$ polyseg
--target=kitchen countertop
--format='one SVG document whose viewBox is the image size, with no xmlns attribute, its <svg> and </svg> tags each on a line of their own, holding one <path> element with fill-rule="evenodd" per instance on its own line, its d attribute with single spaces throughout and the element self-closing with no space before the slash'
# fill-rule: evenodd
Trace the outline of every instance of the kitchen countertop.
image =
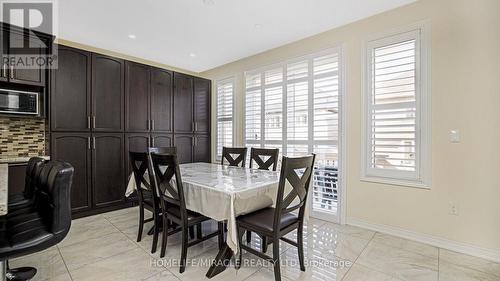
<svg viewBox="0 0 500 281">
<path fill-rule="evenodd" d="M 8 164 L 23 163 L 27 163 L 28 161 L 31 157 L 11 157 L 7 158 L 0 158 L 0 164 Z M 36 157 L 40 157 L 46 160 L 50 160 L 50 156 L 38 156 Z M 36 156 L 31 156 L 34 157 Z"/>
</svg>

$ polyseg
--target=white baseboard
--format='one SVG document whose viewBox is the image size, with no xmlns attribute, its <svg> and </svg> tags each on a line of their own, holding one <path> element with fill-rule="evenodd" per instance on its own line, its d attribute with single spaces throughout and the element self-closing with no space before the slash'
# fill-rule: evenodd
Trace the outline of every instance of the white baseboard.
<svg viewBox="0 0 500 281">
<path fill-rule="evenodd" d="M 395 236 L 441 248 L 465 254 L 482 258 L 500 263 L 500 251 L 480 247 L 470 244 L 451 240 L 432 235 L 415 232 L 396 227 L 379 224 L 375 224 L 353 218 L 347 218 L 347 224 L 367 229 L 378 232 Z"/>
</svg>

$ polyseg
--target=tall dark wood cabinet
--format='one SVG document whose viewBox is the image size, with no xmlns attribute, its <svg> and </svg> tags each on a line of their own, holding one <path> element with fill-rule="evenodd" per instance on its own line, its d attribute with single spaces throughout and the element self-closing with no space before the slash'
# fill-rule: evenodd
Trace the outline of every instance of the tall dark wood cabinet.
<svg viewBox="0 0 500 281">
<path fill-rule="evenodd" d="M 135 204 L 137 198 L 135 194 L 125 198 L 126 187 L 131 172 L 128 151 L 146 151 L 149 146 L 169 147 L 177 146 L 180 163 L 198 162 L 210 162 L 210 102 L 211 82 L 205 79 L 86 51 L 59 45 L 59 68 L 53 71 L 51 76 L 50 115 L 51 147 L 51 158 L 69 162 L 76 168 L 72 196 L 72 206 L 74 218 L 94 214 Z"/>
<path fill-rule="evenodd" d="M 125 130 L 135 132 L 146 132 L 150 130 L 151 123 L 150 120 L 150 67 L 132 62 L 127 62 L 126 65 L 125 93 L 126 99 L 125 103 L 126 119 Z"/>
<path fill-rule="evenodd" d="M 72 133 L 66 132 L 62 133 L 51 133 L 51 159 L 63 160 L 71 164 L 74 168 L 73 184 L 71 190 L 71 204 L 73 212 L 89 211 L 92 207 L 91 189 L 92 185 L 91 163 L 92 141 L 90 133 Z"/>
<path fill-rule="evenodd" d="M 93 136 L 92 155 L 92 163 L 93 185 L 92 193 L 93 195 L 93 203 L 95 207 L 106 207 L 125 202 L 125 189 L 124 178 L 125 174 L 124 147 L 124 138 L 122 133 L 98 133 Z"/>
<path fill-rule="evenodd" d="M 65 131 L 90 131 L 92 125 L 91 96 L 91 56 L 89 52 L 63 46 L 59 46 L 58 54 L 59 58 L 58 64 L 58 68 L 54 70 L 52 77 L 52 91 L 50 104 L 51 112 L 51 130 L 60 132 Z"/>
<path fill-rule="evenodd" d="M 179 73 L 174 73 L 174 106 L 173 110 L 174 114 L 174 133 L 193 133 L 194 126 L 193 117 L 193 83 L 194 78 L 191 76 Z"/>
<path fill-rule="evenodd" d="M 92 54 L 92 110 L 93 114 L 92 119 L 92 126 L 94 131 L 109 132 L 124 132 L 124 118 L 125 114 L 124 101 L 124 60 L 97 54 Z"/>
</svg>

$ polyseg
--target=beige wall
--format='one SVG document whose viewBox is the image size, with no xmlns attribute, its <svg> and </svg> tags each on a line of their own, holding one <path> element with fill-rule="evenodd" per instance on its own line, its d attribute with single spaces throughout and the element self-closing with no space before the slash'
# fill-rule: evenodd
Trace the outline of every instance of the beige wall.
<svg viewBox="0 0 500 281">
<path fill-rule="evenodd" d="M 202 73 L 202 75 L 214 79 L 236 76 L 236 114 L 237 144 L 242 144 L 243 108 L 243 71 L 321 50 L 340 44 L 344 46 L 346 69 L 347 115 L 346 119 L 347 141 L 347 217 L 375 224 L 382 224 L 500 251 L 500 60 L 500 0 L 421 0 L 415 3 L 247 58 Z M 361 127 L 362 63 L 361 59 L 362 41 L 371 35 L 406 26 L 421 20 L 429 20 L 431 28 L 431 49 L 432 157 L 432 185 L 430 190 L 364 182 L 360 181 L 361 161 Z M 448 135 L 450 129 L 459 129 L 461 134 L 461 143 L 450 143 Z M 459 216 L 448 215 L 450 201 L 457 202 L 459 209 Z"/>
</svg>

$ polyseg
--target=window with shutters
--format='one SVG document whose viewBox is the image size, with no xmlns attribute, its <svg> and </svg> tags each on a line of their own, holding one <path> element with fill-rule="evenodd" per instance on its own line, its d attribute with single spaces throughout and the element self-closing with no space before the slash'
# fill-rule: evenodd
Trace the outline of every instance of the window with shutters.
<svg viewBox="0 0 500 281">
<path fill-rule="evenodd" d="M 411 185 L 425 187 L 429 184 L 428 174 L 429 162 L 428 121 L 427 58 L 426 39 L 423 26 L 393 35 L 374 40 L 368 41 L 366 45 L 365 84 L 365 116 L 364 120 L 365 134 L 364 160 L 365 164 L 363 179 L 405 185 Z"/>
<path fill-rule="evenodd" d="M 234 79 L 230 78 L 225 80 L 217 81 L 217 119 L 216 117 L 217 123 L 216 157 L 217 161 L 221 158 L 223 146 L 233 146 L 233 105 L 234 83 Z"/>
<path fill-rule="evenodd" d="M 337 202 L 339 155 L 339 124 L 341 71 L 340 48 L 335 48 L 319 53 L 313 54 L 274 65 L 245 73 L 246 84 L 245 111 L 245 144 L 252 147 L 279 148 L 282 155 L 293 156 L 306 155 L 312 153 L 317 154 L 313 185 L 313 211 L 336 214 Z"/>
</svg>

